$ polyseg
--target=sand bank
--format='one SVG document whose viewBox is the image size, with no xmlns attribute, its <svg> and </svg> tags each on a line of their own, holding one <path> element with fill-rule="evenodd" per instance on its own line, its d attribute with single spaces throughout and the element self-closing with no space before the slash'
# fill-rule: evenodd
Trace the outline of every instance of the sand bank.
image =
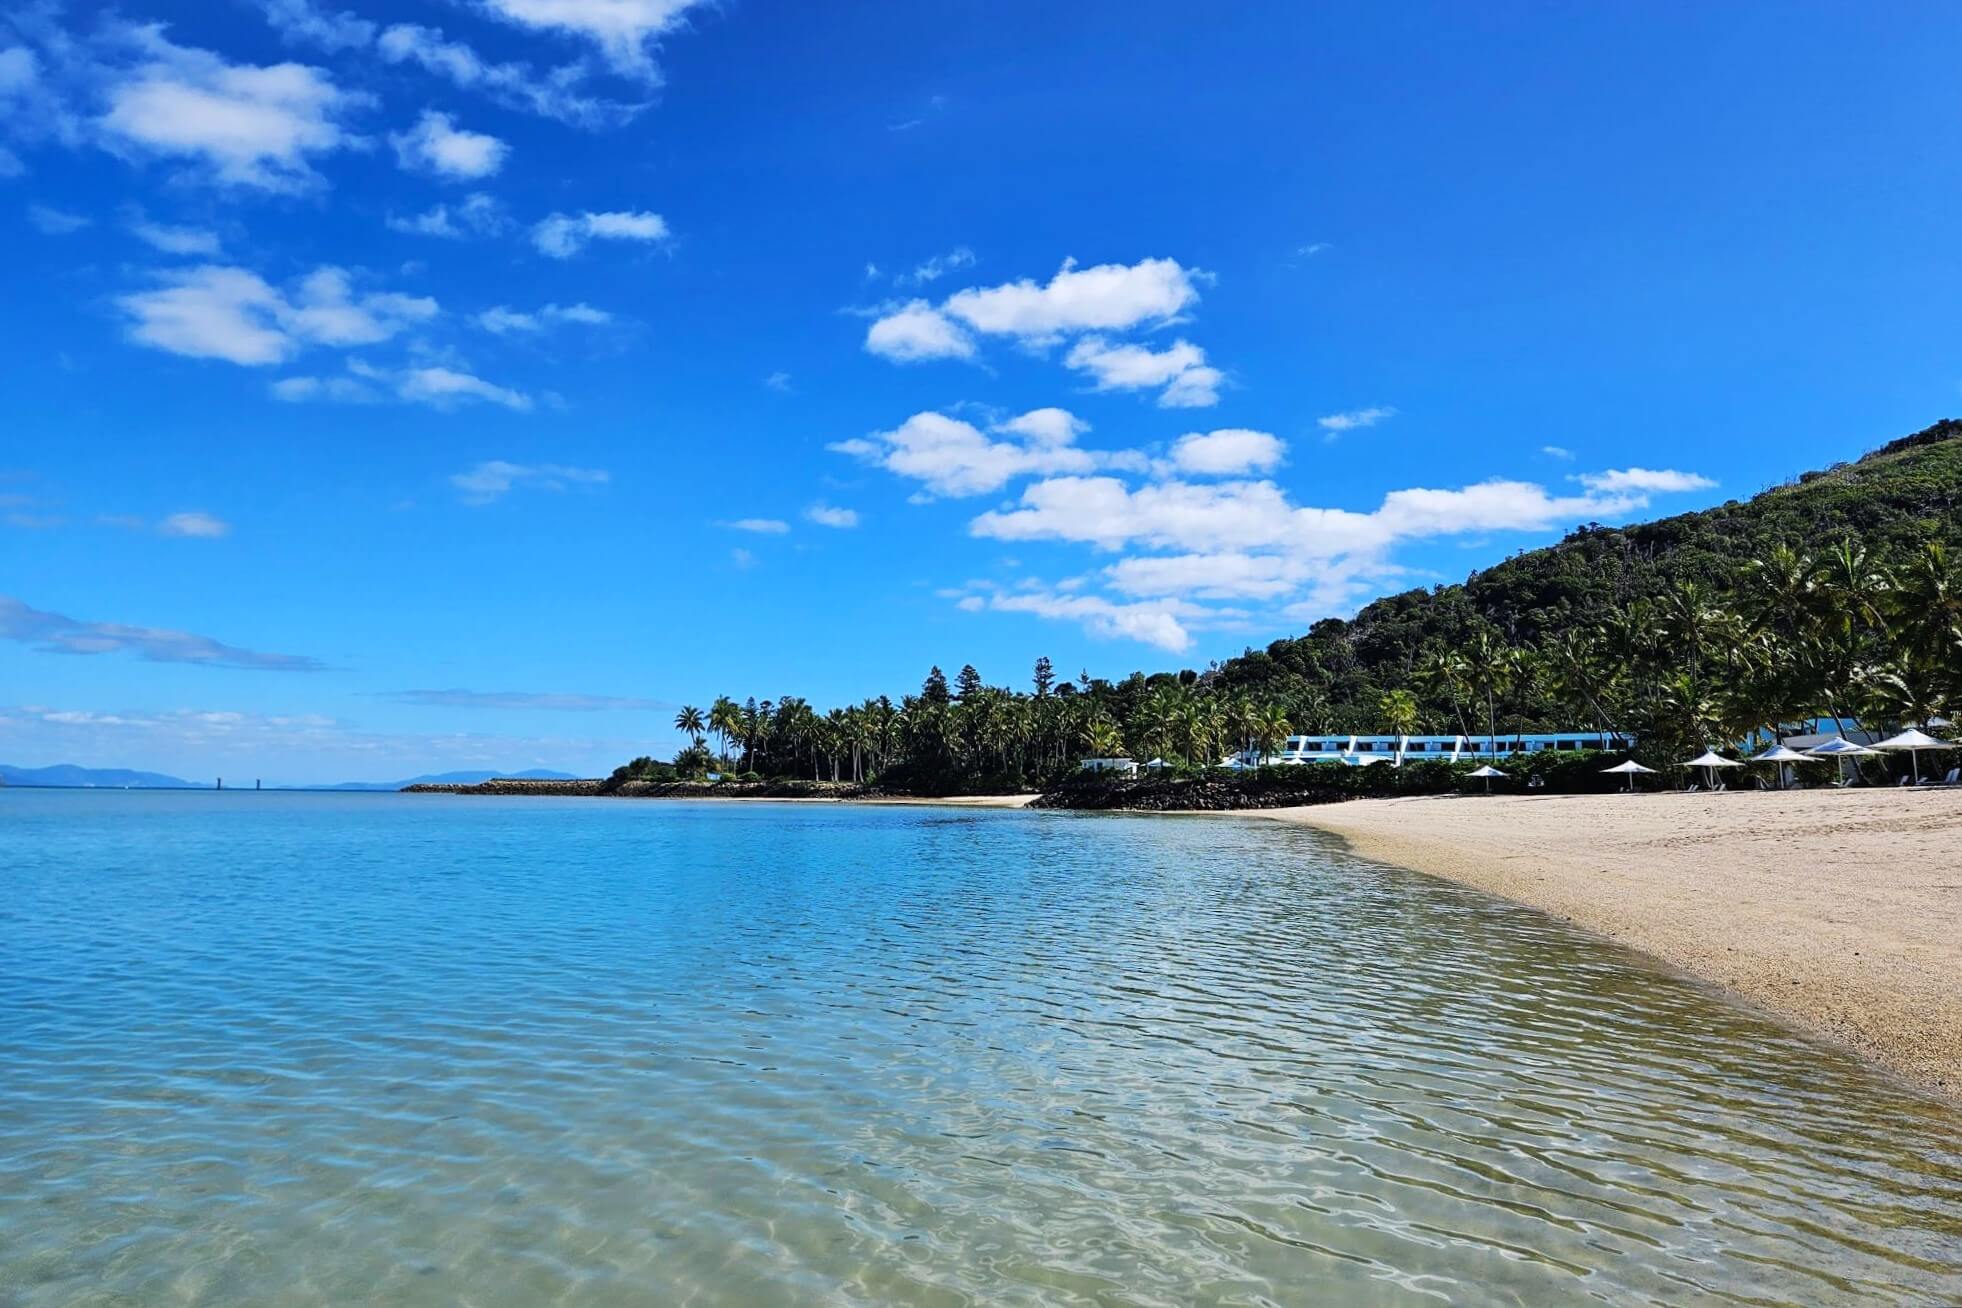
<svg viewBox="0 0 1962 1308">
<path fill-rule="evenodd" d="M 1337 833 L 1362 854 L 1477 887 L 1544 910 L 1652 955 L 1801 1025 L 1839 1040 L 1913 1081 L 1962 1101 L 1962 791 L 1871 790 L 1547 797 L 1500 796 L 1369 800 L 1259 814 Z"/>
</svg>

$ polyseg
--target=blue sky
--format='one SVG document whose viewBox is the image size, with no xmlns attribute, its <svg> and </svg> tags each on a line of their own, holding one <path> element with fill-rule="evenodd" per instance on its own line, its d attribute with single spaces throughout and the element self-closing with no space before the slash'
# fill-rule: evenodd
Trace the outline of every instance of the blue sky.
<svg viewBox="0 0 1962 1308">
<path fill-rule="evenodd" d="M 798 692 L 823 705 L 916 686 L 930 663 L 1020 684 L 1041 653 L 1069 675 L 1204 665 L 1390 591 L 1447 580 L 1575 526 L 1694 509 L 1848 456 L 1957 409 L 1957 111 L 1946 89 L 1962 40 L 1942 6 L 1617 7 L 1082 4 L 804 6 L 667 0 L 247 0 L 129 4 L 26 5 L 0 21 L 0 207 L 7 408 L 0 443 L 0 759 L 315 781 L 465 767 L 603 769 L 631 753 L 671 750 L 673 704 Z"/>
</svg>

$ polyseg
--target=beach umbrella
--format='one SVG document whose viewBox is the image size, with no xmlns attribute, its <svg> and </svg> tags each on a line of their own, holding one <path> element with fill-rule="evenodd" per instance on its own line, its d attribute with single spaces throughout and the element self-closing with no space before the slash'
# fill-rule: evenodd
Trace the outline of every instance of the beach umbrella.
<svg viewBox="0 0 1962 1308">
<path fill-rule="evenodd" d="M 1712 750 L 1706 750 L 1702 755 L 1685 763 L 1686 767 L 1700 767 L 1705 770 L 1707 783 L 1714 789 L 1715 785 L 1714 769 L 1743 766 L 1740 762 L 1723 757 Z"/>
<path fill-rule="evenodd" d="M 1776 744 L 1750 759 L 1751 763 L 1775 763 L 1779 765 L 1780 788 L 1787 788 L 1789 783 L 1787 765 L 1791 763 L 1819 761 L 1810 756 L 1782 744 Z"/>
<path fill-rule="evenodd" d="M 1939 740 L 1916 729 L 1910 728 L 1892 737 L 1875 743 L 1873 749 L 1885 751 L 1907 751 L 1911 753 L 1914 781 L 1919 785 L 1918 754 L 1925 750 L 1940 750 L 1957 748 L 1955 742 Z"/>
<path fill-rule="evenodd" d="M 1628 776 L 1627 791 L 1632 792 L 1634 788 L 1633 777 L 1637 774 L 1653 774 L 1655 770 L 1640 764 L 1631 759 L 1621 764 L 1602 770 L 1604 774 L 1624 774 Z"/>
<path fill-rule="evenodd" d="M 1485 791 L 1488 795 L 1491 790 L 1491 778 L 1502 778 L 1507 774 L 1489 765 L 1483 765 L 1466 775 L 1475 778 L 1482 778 L 1485 782 Z"/>
<path fill-rule="evenodd" d="M 1806 752 L 1815 758 L 1836 760 L 1849 757 L 1862 757 L 1876 755 L 1878 751 L 1847 740 L 1841 735 L 1834 738 Z M 1840 774 L 1845 778 L 1845 771 L 1843 767 Z"/>
</svg>

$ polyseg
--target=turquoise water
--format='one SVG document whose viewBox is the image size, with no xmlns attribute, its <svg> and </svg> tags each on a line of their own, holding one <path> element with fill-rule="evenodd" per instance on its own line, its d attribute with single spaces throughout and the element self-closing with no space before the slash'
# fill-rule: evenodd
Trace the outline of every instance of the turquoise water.
<svg viewBox="0 0 1962 1308">
<path fill-rule="evenodd" d="M 1316 834 L 1253 822 L 922 809 L 489 799 L 0 791 L 0 1304 L 63 1304 L 1565 1304 L 1955 1304 L 1962 1292 L 1962 1117 L 1539 914 L 1345 855 Z"/>
</svg>

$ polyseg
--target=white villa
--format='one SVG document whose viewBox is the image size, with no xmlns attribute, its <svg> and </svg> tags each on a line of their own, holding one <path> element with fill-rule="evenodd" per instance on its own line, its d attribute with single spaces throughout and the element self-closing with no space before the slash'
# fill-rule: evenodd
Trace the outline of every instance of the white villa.
<svg viewBox="0 0 1962 1308">
<path fill-rule="evenodd" d="M 1280 752 L 1241 751 L 1228 764 L 1242 767 L 1333 762 L 1356 766 L 1385 762 L 1428 760 L 1453 761 L 1502 758 L 1545 751 L 1626 750 L 1635 742 L 1630 734 L 1592 730 L 1543 733 L 1484 735 L 1399 735 L 1387 733 L 1342 736 L 1333 734 L 1288 736 Z"/>
</svg>

